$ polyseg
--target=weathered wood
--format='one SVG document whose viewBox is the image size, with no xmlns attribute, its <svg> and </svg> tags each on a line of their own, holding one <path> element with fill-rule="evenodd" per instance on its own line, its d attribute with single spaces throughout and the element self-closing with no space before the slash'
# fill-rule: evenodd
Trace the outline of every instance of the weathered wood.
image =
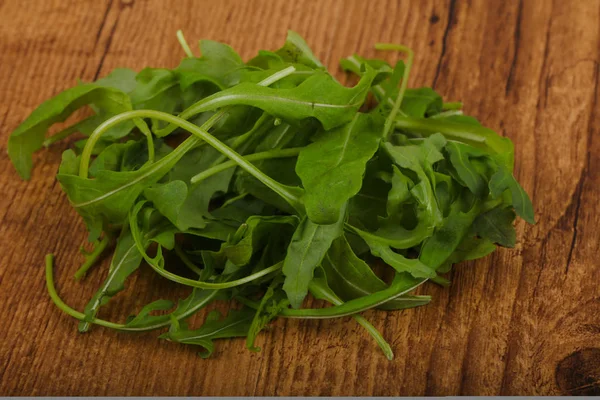
<svg viewBox="0 0 600 400">
<path fill-rule="evenodd" d="M 86 1 L 42 0 L 36 1 L 0 0 L 0 188 L 0 340 L 0 395 L 20 395 L 485 395 L 600 394 L 600 269 L 597 259 L 600 248 L 600 117 L 599 98 L 600 0 L 464 1 L 256 0 L 182 1 L 136 0 Z M 519 244 L 513 250 L 501 250 L 482 261 L 465 263 L 453 271 L 451 288 L 427 287 L 423 290 L 433 295 L 432 305 L 402 312 L 370 312 L 366 314 L 391 342 L 397 358 L 389 363 L 354 321 L 279 321 L 259 338 L 260 354 L 246 351 L 241 340 L 219 342 L 214 358 L 201 361 L 191 348 L 156 340 L 156 334 L 129 335 L 98 328 L 85 335 L 77 335 L 75 321 L 56 310 L 46 294 L 42 265 L 44 253 L 56 253 L 58 289 L 68 302 L 81 309 L 104 276 L 100 268 L 79 284 L 70 278 L 81 260 L 77 247 L 85 240 L 85 229 L 53 178 L 67 142 L 38 153 L 32 181 L 22 183 L 10 165 L 5 149 L 9 133 L 43 100 L 74 84 L 77 78 L 89 80 L 106 75 L 114 67 L 176 66 L 182 54 L 173 34 L 181 27 L 190 39 L 207 38 L 228 42 L 247 59 L 261 48 L 275 48 L 283 42 L 288 27 L 301 33 L 331 70 L 337 70 L 338 59 L 354 52 L 373 57 L 373 42 L 400 42 L 412 47 L 417 55 L 411 85 L 432 85 L 448 99 L 465 101 L 466 110 L 516 143 L 516 174 L 534 201 L 538 223 L 534 227 L 518 221 Z M 178 289 L 143 269 L 101 315 L 116 321 L 163 294 L 175 296 Z"/>
</svg>

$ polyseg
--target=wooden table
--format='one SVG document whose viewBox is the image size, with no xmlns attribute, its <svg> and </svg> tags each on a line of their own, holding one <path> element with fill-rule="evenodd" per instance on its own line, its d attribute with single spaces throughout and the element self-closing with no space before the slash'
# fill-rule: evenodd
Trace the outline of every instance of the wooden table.
<svg viewBox="0 0 600 400">
<path fill-rule="evenodd" d="M 600 93 L 598 88 L 600 51 L 600 1 L 591 0 L 351 1 L 160 1 L 124 0 L 98 1 L 0 0 L 0 132 L 0 395 L 485 395 L 600 394 L 600 201 Z M 67 302 L 81 309 L 106 274 L 101 267 L 80 283 L 70 278 L 82 259 L 77 249 L 85 240 L 85 228 L 53 177 L 67 143 L 57 145 L 36 155 L 32 181 L 22 183 L 10 164 L 5 149 L 9 133 L 43 100 L 76 83 L 77 78 L 88 80 L 107 75 L 114 67 L 176 66 L 183 54 L 174 36 L 181 27 L 189 40 L 207 38 L 228 42 L 246 58 L 263 48 L 279 48 L 289 27 L 302 34 L 329 68 L 339 76 L 338 59 L 354 52 L 372 57 L 374 42 L 401 42 L 415 49 L 416 63 L 410 86 L 431 85 L 448 99 L 465 101 L 466 111 L 514 141 L 516 148 L 516 175 L 534 201 L 538 222 L 534 227 L 518 221 L 518 247 L 454 269 L 451 288 L 427 287 L 434 300 L 429 306 L 402 312 L 370 312 L 366 315 L 382 330 L 396 353 L 395 361 L 387 362 L 370 338 L 350 319 L 316 322 L 280 321 L 259 337 L 260 354 L 246 351 L 242 340 L 221 341 L 213 358 L 205 361 L 195 355 L 194 349 L 156 340 L 156 334 L 129 335 L 98 328 L 85 335 L 76 334 L 76 322 L 56 309 L 46 293 L 42 263 L 45 253 L 57 253 L 58 290 Z M 117 320 L 164 293 L 175 295 L 173 287 L 144 268 L 102 314 L 108 319 Z"/>
</svg>

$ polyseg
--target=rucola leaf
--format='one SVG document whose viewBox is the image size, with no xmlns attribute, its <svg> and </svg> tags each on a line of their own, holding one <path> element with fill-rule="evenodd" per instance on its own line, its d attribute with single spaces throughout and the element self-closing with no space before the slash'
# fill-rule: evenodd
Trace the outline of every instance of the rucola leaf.
<svg viewBox="0 0 600 400">
<path fill-rule="evenodd" d="M 41 148 L 46 131 L 55 123 L 63 121 L 75 111 L 85 105 L 94 104 L 98 107 L 111 113 L 117 113 L 132 110 L 131 102 L 127 94 L 120 90 L 99 85 L 95 83 L 90 83 L 68 89 L 41 104 L 16 130 L 12 132 L 8 142 L 8 154 L 19 175 L 24 179 L 29 179 L 32 166 L 32 154 Z"/>
<path fill-rule="evenodd" d="M 198 345 L 204 348 L 205 352 L 199 354 L 204 358 L 209 357 L 214 350 L 214 345 L 213 340 L 221 338 L 243 337 L 247 335 L 255 314 L 254 310 L 247 308 L 240 310 L 230 310 L 227 316 L 223 319 L 219 319 L 220 315 L 216 310 L 207 317 L 205 322 L 199 329 L 193 330 L 189 330 L 184 322 L 179 323 L 175 320 L 167 333 L 161 336 L 161 338 L 180 343 Z"/>
<path fill-rule="evenodd" d="M 331 131 L 321 132 L 316 141 L 306 147 L 300 152 L 296 166 L 296 172 L 301 179 L 305 190 L 304 200 L 308 216 L 315 224 L 334 224 L 340 216 L 340 210 L 352 196 L 356 195 L 360 190 L 367 163 L 377 151 L 382 132 L 377 127 L 369 114 L 357 113 L 352 121 Z"/>
<path fill-rule="evenodd" d="M 295 308 L 300 307 L 302 302 L 307 294 L 310 282 L 313 277 L 313 273 L 315 269 L 320 263 L 331 246 L 332 242 L 343 233 L 343 217 L 340 217 L 335 224 L 325 225 L 316 224 L 305 216 L 297 228 L 288 247 L 282 271 L 286 278 L 283 287 L 288 296 L 291 305 Z M 342 216 L 345 212 L 345 208 L 342 208 Z"/>
</svg>

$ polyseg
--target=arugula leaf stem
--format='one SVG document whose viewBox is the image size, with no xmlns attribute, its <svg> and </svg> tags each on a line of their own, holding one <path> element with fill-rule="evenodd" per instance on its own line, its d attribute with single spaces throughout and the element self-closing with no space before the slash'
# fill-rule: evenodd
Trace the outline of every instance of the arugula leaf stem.
<svg viewBox="0 0 600 400">
<path fill-rule="evenodd" d="M 54 254 L 47 254 L 45 258 L 46 263 L 45 274 L 48 293 L 56 306 L 62 311 L 68 315 L 78 320 L 113 329 L 124 331 L 137 332 L 153 330 L 168 326 L 172 323 L 172 319 L 181 320 L 190 316 L 200 309 L 205 307 L 211 301 L 216 297 L 219 292 L 217 289 L 203 301 L 176 317 L 152 325 L 140 327 L 128 327 L 124 324 L 115 323 L 97 318 L 86 319 L 86 315 L 72 308 L 63 301 L 58 294 L 55 285 L 53 272 L 54 262 Z"/>
<path fill-rule="evenodd" d="M 259 82 L 258 85 L 263 86 L 269 86 L 274 83 L 292 74 L 297 70 L 294 66 L 290 66 L 277 72 Z"/>
<path fill-rule="evenodd" d="M 183 34 L 182 30 L 178 30 L 176 33 L 177 38 L 181 46 L 186 54 L 189 58 L 193 58 L 195 56 L 194 55 L 185 38 Z"/>
<path fill-rule="evenodd" d="M 393 352 L 389 343 L 385 340 L 381 334 L 367 319 L 360 315 L 352 315 L 352 317 L 372 336 L 381 349 L 388 360 L 392 360 L 394 356 Z M 337 307 L 345 303 L 331 291 L 328 287 L 318 284 L 314 284 L 313 281 L 310 286 L 310 290 L 314 293 L 316 297 L 321 298 L 336 306 Z"/>
<path fill-rule="evenodd" d="M 257 83 L 258 86 L 268 86 L 294 73 L 296 69 L 293 65 L 279 71 Z M 208 101 L 212 101 L 210 96 L 195 103 L 179 114 L 179 117 L 186 120 L 191 118 L 202 112 L 203 108 Z M 158 136 L 166 136 L 174 130 L 176 129 L 177 125 L 170 124 L 161 129 L 156 132 Z M 222 111 L 226 110 L 230 107 L 224 107 Z"/>
<path fill-rule="evenodd" d="M 153 118 L 164 121 L 181 128 L 193 134 L 194 144 L 204 141 L 229 158 L 251 175 L 278 194 L 299 212 L 303 211 L 303 203 L 298 197 L 289 191 L 282 185 L 251 164 L 242 156 L 225 144 L 206 131 L 190 122 L 176 116 L 163 112 L 152 110 L 135 110 L 122 113 L 106 121 L 93 133 L 85 147 L 82 156 L 79 176 L 86 178 L 88 174 L 89 162 L 92 146 L 93 148 L 92 136 L 99 138 L 105 131 L 118 124 L 124 121 L 136 118 Z"/>
<path fill-rule="evenodd" d="M 204 289 L 223 289 L 232 288 L 252 281 L 276 271 L 282 269 L 283 261 L 250 275 L 236 280 L 224 282 L 206 282 L 198 281 L 182 277 L 165 270 L 149 260 L 146 254 L 145 256 L 146 260 L 151 267 L 153 269 L 160 275 L 172 281 L 188 286 Z M 142 253 L 144 256 L 145 252 Z"/>
<path fill-rule="evenodd" d="M 185 253 L 181 247 L 179 243 L 175 242 L 174 249 L 176 254 L 184 264 L 186 267 L 199 276 L 202 275 L 202 269 L 201 269 L 195 265 Z"/>
<path fill-rule="evenodd" d="M 449 110 L 459 110 L 463 108 L 463 103 L 461 102 L 444 102 L 442 106 L 442 110 L 446 111 Z"/>
<path fill-rule="evenodd" d="M 103 238 L 93 249 L 92 252 L 87 255 L 85 261 L 77 271 L 74 275 L 74 279 L 78 280 L 82 278 L 92 266 L 94 266 L 98 259 L 111 241 L 112 240 L 112 236 L 106 233 Z"/>
<path fill-rule="evenodd" d="M 141 119 L 135 119 L 134 121 L 136 125 L 144 135 L 147 139 L 148 155 L 148 160 L 150 164 L 154 163 L 155 157 L 155 149 L 152 134 L 149 128 L 145 122 Z"/>
<path fill-rule="evenodd" d="M 102 135 L 111 127 L 117 124 L 118 122 L 113 125 L 109 122 L 123 114 L 118 115 L 109 119 L 97 127 L 90 136 L 82 152 L 81 159 L 80 176 L 86 178 L 87 176 L 91 155 L 96 144 Z M 291 66 L 277 72 L 256 84 L 262 86 L 267 86 L 290 75 L 296 70 L 294 66 Z M 200 128 L 207 131 L 226 115 L 229 107 L 224 107 L 209 118 Z M 176 129 L 177 124 L 171 124 L 155 132 L 160 136 L 164 136 Z M 198 103 L 185 110 L 180 114 L 180 118 L 187 119 L 195 115 L 192 110 Z M 159 120 L 159 118 L 153 118 L 153 126 L 155 121 Z M 151 137 L 148 137 L 150 149 Z M 138 128 L 143 129 L 138 124 Z M 128 120 L 128 118 L 122 120 Z"/>
<path fill-rule="evenodd" d="M 435 119 L 444 118 L 457 115 L 463 115 L 463 111 L 461 110 L 447 110 L 431 116 L 428 118 Z"/>
<path fill-rule="evenodd" d="M 342 304 L 327 308 L 317 309 L 284 309 L 279 315 L 290 318 L 322 319 L 339 317 L 352 315 L 378 306 L 395 299 L 415 289 L 428 280 L 426 279 L 411 279 L 410 284 L 398 274 L 391 285 L 387 288 L 369 295 L 351 300 Z"/>
<path fill-rule="evenodd" d="M 347 67 L 351 67 L 348 70 L 353 73 L 360 77 L 361 77 L 361 62 L 356 58 L 357 57 L 353 55 L 346 58 L 351 64 L 346 64 Z M 380 97 L 384 96 L 385 92 L 384 88 L 380 85 L 375 85 L 370 88 L 374 92 Z M 390 97 L 386 97 L 387 102 L 392 106 L 394 105 L 394 101 Z"/>
<path fill-rule="evenodd" d="M 234 138 L 230 148 L 236 150 L 239 148 L 249 140 L 254 137 L 257 132 L 263 131 L 265 126 L 267 126 L 267 122 L 272 118 L 266 113 L 263 113 L 252 128 L 249 131 Z M 217 165 L 223 162 L 227 157 L 221 154 L 212 164 L 211 166 Z"/>
<path fill-rule="evenodd" d="M 486 137 L 483 135 L 487 133 L 487 128 L 477 126 L 454 123 L 450 124 L 445 121 L 437 121 L 425 118 L 420 119 L 409 117 L 396 117 L 396 127 L 402 129 L 413 130 L 421 134 L 425 134 L 429 135 L 439 131 L 443 135 L 453 139 L 461 140 L 469 144 L 475 143 L 482 144 L 486 142 Z"/>
<path fill-rule="evenodd" d="M 90 120 L 96 116 L 90 116 L 62 130 L 47 138 L 43 142 L 43 146 L 47 148 L 48 147 L 57 142 L 66 138 L 80 129 L 80 127 Z"/>
<path fill-rule="evenodd" d="M 255 153 L 244 156 L 247 161 L 257 161 L 266 159 L 281 158 L 294 157 L 298 155 L 303 148 L 299 146 L 298 148 L 276 149 L 258 153 Z M 220 164 L 218 164 L 198 174 L 191 178 L 191 183 L 194 184 L 198 183 L 218 173 L 233 167 L 239 166 L 236 162 L 230 160 Z"/>
<path fill-rule="evenodd" d="M 54 254 L 47 254 L 45 258 L 45 265 L 46 263 L 45 273 L 47 288 L 49 294 L 56 306 L 64 312 L 73 317 L 82 321 L 86 318 L 85 314 L 75 310 L 68 306 L 58 295 L 55 287 L 53 274 L 54 258 Z M 90 322 L 110 328 L 115 329 L 120 329 L 125 325 L 123 325 L 93 318 Z"/>
<path fill-rule="evenodd" d="M 279 71 L 257 83 L 258 86 L 268 86 L 294 73 L 296 69 L 293 65 Z M 206 98 L 201 100 L 189 107 L 180 114 L 179 117 L 186 120 L 196 115 L 201 112 L 206 102 L 211 100 L 210 96 Z"/>
<path fill-rule="evenodd" d="M 410 73 L 414 58 L 414 52 L 409 48 L 403 45 L 395 44 L 378 43 L 374 46 L 378 50 L 394 50 L 403 52 L 407 54 L 407 59 L 398 95 L 390 112 L 390 113 L 386 119 L 384 126 L 383 136 L 386 141 L 389 137 L 390 133 L 397 114 L 400 109 L 407 86 Z"/>
</svg>

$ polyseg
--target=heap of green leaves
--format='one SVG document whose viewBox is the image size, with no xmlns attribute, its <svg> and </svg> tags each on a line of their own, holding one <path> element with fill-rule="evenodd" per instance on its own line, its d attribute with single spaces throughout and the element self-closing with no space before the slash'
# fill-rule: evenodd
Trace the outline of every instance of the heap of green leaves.
<svg viewBox="0 0 600 400">
<path fill-rule="evenodd" d="M 443 276 L 457 262 L 484 257 L 498 246 L 515 246 L 514 213 L 533 224 L 532 202 L 513 176 L 513 143 L 461 112 L 461 103 L 445 103 L 432 88 L 406 88 L 414 54 L 407 47 L 379 44 L 376 49 L 402 51 L 407 57 L 393 66 L 382 60 L 352 56 L 341 61 L 342 68 L 359 76 L 355 87 L 343 87 L 323 66 L 298 34 L 290 32 L 282 49 L 260 52 L 246 63 L 226 44 L 205 40 L 200 42 L 201 57 L 195 57 L 179 31 L 177 35 L 187 55 L 176 69 L 147 68 L 138 73 L 119 68 L 105 78 L 69 89 L 40 105 L 11 135 L 7 151 L 21 178 L 30 179 L 33 152 L 77 132 L 86 136 L 63 154 L 57 178 L 72 205 L 83 218 L 94 246 L 75 276 L 80 279 L 108 248 L 115 248 L 104 282 L 82 312 L 72 309 L 58 297 L 53 283 L 53 255 L 47 256 L 46 275 L 50 295 L 60 309 L 80 320 L 79 331 L 86 332 L 93 323 L 123 331 L 144 331 L 170 327 L 161 337 L 176 342 L 203 346 L 205 356 L 213 352 L 213 339 L 244 336 L 251 351 L 258 333 L 276 318 L 330 318 L 351 316 L 372 335 L 390 360 L 393 352 L 380 334 L 360 313 L 371 308 L 398 310 L 427 304 L 431 297 L 409 293 L 428 280 L 447 285 Z M 144 262 L 166 279 L 193 288 L 190 295 L 176 304 L 168 299 L 151 302 L 122 324 L 98 319 L 99 308 L 124 289 L 127 280 Z M 188 328 L 186 320 L 217 300 L 234 300 L 236 304 L 225 318 L 210 312 L 201 328 Z M 85 105 L 92 108 L 93 115 L 46 139 L 47 130 Z M 386 283 L 371 267 L 379 259 L 394 270 L 394 277 Z M 308 294 L 333 305 L 322 308 L 302 308 Z"/>
</svg>

